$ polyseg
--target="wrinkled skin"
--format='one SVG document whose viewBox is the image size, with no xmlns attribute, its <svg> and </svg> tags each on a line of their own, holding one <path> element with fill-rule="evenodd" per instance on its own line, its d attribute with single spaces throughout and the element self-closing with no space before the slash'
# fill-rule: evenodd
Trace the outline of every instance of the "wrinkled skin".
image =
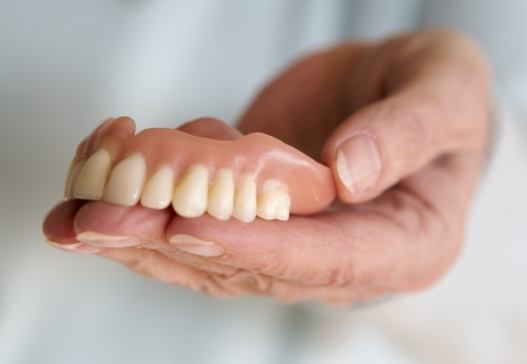
<svg viewBox="0 0 527 364">
<path fill-rule="evenodd" d="M 260 131 L 277 137 L 332 167 L 339 190 L 339 201 L 326 211 L 312 216 L 292 216 L 288 222 L 257 220 L 247 225 L 232 219 L 224 223 L 208 216 L 192 219 L 177 217 L 171 209 L 156 211 L 137 206 L 129 208 L 97 202 L 86 203 L 78 201 L 62 202 L 51 211 L 43 225 L 47 238 L 66 250 L 95 254 L 122 263 L 131 269 L 161 281 L 182 285 L 218 297 L 230 297 L 245 294 L 272 296 L 283 302 L 313 300 L 338 306 L 374 299 L 385 295 L 416 290 L 431 285 L 452 265 L 462 246 L 464 226 L 471 199 L 481 172 L 489 136 L 490 75 L 485 58 L 471 41 L 456 33 L 438 30 L 402 35 L 377 44 L 349 43 L 308 56 L 290 67 L 259 94 L 240 120 L 239 129 L 244 133 Z M 335 149 L 345 138 L 358 133 L 367 133 L 379 146 L 382 172 L 374 184 L 351 192 L 341 186 L 335 170 Z M 181 233 L 217 243 L 226 251 L 217 257 L 204 257 L 183 252 L 169 243 L 170 236 Z M 198 119 L 179 128 L 189 133 L 216 138 L 235 138 L 239 132 L 214 119 Z M 75 238 L 82 231 L 93 231 L 114 235 L 126 235 L 134 246 L 113 249 L 107 241 L 80 243 Z"/>
</svg>

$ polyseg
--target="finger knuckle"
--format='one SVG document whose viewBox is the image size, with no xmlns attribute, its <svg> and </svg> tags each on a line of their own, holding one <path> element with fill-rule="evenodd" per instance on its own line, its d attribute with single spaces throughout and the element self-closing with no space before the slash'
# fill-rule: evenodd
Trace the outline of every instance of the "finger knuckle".
<svg viewBox="0 0 527 364">
<path fill-rule="evenodd" d="M 267 293 L 270 288 L 270 278 L 258 273 L 246 271 L 247 270 L 239 270 L 238 272 L 228 277 L 223 277 L 215 276 L 215 280 L 221 284 L 224 289 L 232 293 L 243 294 L 252 294 L 259 295 Z"/>
<path fill-rule="evenodd" d="M 349 257 L 345 259 L 338 258 L 334 268 L 328 269 L 324 272 L 321 273 L 319 272 L 316 278 L 310 281 L 306 282 L 311 285 L 328 287 L 335 288 L 339 288 L 351 285 L 356 281 L 356 273 L 354 268 L 354 264 L 351 262 Z"/>
<path fill-rule="evenodd" d="M 273 255 L 265 258 L 255 265 L 256 271 L 263 274 L 279 278 L 286 278 L 289 274 L 289 265 L 281 254 L 271 254 Z"/>
<path fill-rule="evenodd" d="M 197 280 L 194 285 L 196 289 L 214 298 L 219 299 L 226 299 L 233 298 L 239 294 L 228 289 L 222 284 L 221 279 L 218 275 L 212 274 L 205 274 Z"/>
</svg>

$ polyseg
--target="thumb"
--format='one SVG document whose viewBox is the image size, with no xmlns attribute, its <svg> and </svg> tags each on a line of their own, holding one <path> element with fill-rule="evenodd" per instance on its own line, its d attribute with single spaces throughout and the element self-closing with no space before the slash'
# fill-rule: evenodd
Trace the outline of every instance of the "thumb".
<svg viewBox="0 0 527 364">
<path fill-rule="evenodd" d="M 484 127 L 477 127 L 476 121 L 483 126 L 480 116 L 473 113 L 474 108 L 467 105 L 465 109 L 453 108 L 447 100 L 425 98 L 419 92 L 407 92 L 396 95 L 375 103 L 352 115 L 339 126 L 326 142 L 322 154 L 323 161 L 332 168 L 340 199 L 345 202 L 356 203 L 373 199 L 385 190 L 439 157 L 463 148 L 469 149 L 480 147 L 484 139 Z"/>
</svg>

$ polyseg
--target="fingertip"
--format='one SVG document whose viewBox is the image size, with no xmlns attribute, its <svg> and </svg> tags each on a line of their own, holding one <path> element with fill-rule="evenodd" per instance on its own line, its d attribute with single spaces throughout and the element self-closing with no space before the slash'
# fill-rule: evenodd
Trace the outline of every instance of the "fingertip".
<svg viewBox="0 0 527 364">
<path fill-rule="evenodd" d="M 108 117 L 99 124 L 94 131 L 94 133 L 101 132 L 103 132 L 112 122 L 112 121 L 116 119 L 113 117 Z"/>
<path fill-rule="evenodd" d="M 102 132 L 104 134 L 119 134 L 125 136 L 130 136 L 134 135 L 136 130 L 136 126 L 135 122 L 131 117 L 125 116 L 120 116 L 111 120 Z"/>
<path fill-rule="evenodd" d="M 94 131 L 87 136 L 77 147 L 75 159 L 83 159 L 88 157 L 93 152 L 95 147 L 99 144 L 104 137 L 110 135 L 115 135 L 124 138 L 134 135 L 136 127 L 133 119 L 127 116 L 117 117 L 118 118 L 110 117 L 108 118 L 96 127 Z"/>
<path fill-rule="evenodd" d="M 73 225 L 76 236 L 83 233 L 96 234 L 117 237 L 137 237 L 147 241 L 164 241 L 165 229 L 172 215 L 169 209 L 161 210 L 157 210 L 151 209 L 138 205 L 130 207 L 120 206 L 103 202 L 88 202 L 77 213 L 74 220 Z"/>
<path fill-rule="evenodd" d="M 48 241 L 51 241 L 57 243 L 70 243 L 76 241 L 76 234 L 74 229 L 73 222 L 77 213 L 85 202 L 78 200 L 61 202 L 50 211 L 45 218 L 42 225 L 42 231 Z"/>
<path fill-rule="evenodd" d="M 240 131 L 226 123 L 218 119 L 210 117 L 202 117 L 185 123 L 178 127 L 177 129 L 196 136 L 222 140 L 232 140 L 241 138 L 243 135 Z"/>
<path fill-rule="evenodd" d="M 337 188 L 337 192 L 340 200 L 344 202 L 351 203 L 361 202 L 366 200 L 374 194 L 380 178 L 382 170 L 382 161 L 381 154 L 374 137 L 370 134 L 366 132 L 359 133 L 340 137 L 326 152 L 325 158 L 331 167 Z"/>
<path fill-rule="evenodd" d="M 274 236 L 285 222 L 274 220 L 272 221 L 257 219 L 250 223 L 245 223 L 233 218 L 223 222 L 206 214 L 197 218 L 185 218 L 175 215 L 168 225 L 166 231 L 166 239 L 175 247 L 190 253 L 203 256 L 216 257 L 223 259 L 227 256 L 231 259 L 244 259 L 250 261 L 257 260 L 261 257 L 251 256 L 256 251 L 262 251 L 262 242 L 269 242 L 269 238 Z"/>
<path fill-rule="evenodd" d="M 230 241 L 232 237 L 229 231 L 236 227 L 244 229 L 248 224 L 239 221 L 231 218 L 227 221 L 221 221 L 206 214 L 197 218 L 186 218 L 178 216 L 174 216 L 167 226 L 166 233 L 166 239 L 172 244 L 178 244 L 183 237 L 190 237 L 193 239 L 186 239 L 191 240 L 200 241 L 210 243 L 224 243 Z"/>
</svg>

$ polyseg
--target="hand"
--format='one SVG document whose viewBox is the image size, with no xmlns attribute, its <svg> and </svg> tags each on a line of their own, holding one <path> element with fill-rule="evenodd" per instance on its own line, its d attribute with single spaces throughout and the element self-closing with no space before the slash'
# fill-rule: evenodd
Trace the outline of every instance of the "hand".
<svg viewBox="0 0 527 364">
<path fill-rule="evenodd" d="M 246 112 L 239 125 L 241 132 L 261 131 L 277 137 L 329 165 L 334 173 L 340 201 L 325 212 L 312 216 L 292 216 L 287 223 L 261 220 L 246 224 L 233 220 L 222 222 L 206 216 L 189 220 L 178 217 L 168 210 L 156 211 L 138 207 L 127 208 L 100 203 L 69 202 L 60 204 L 49 214 L 44 226 L 45 235 L 62 248 L 93 253 L 121 262 L 133 269 L 157 279 L 205 291 L 218 298 L 248 293 L 272 296 L 282 301 L 316 300 L 333 305 L 347 305 L 389 294 L 416 290 L 430 285 L 446 272 L 460 251 L 466 217 L 484 160 L 489 133 L 490 76 L 485 58 L 471 41 L 455 33 L 444 31 L 431 31 L 399 36 L 378 44 L 350 43 L 309 56 L 292 66 L 263 90 Z M 233 131 L 213 120 L 199 120 L 182 127 L 186 132 L 221 138 Z M 87 231 L 94 231 L 106 235 L 80 234 Z"/>
</svg>

